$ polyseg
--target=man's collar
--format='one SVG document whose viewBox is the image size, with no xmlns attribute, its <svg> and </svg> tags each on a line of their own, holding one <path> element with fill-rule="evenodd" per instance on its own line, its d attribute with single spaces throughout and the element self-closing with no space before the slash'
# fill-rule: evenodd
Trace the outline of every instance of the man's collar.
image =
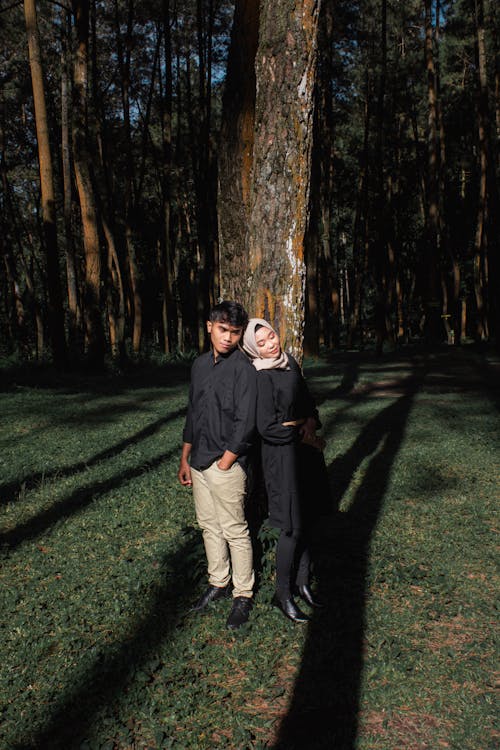
<svg viewBox="0 0 500 750">
<path fill-rule="evenodd" d="M 225 354 L 219 353 L 216 355 L 213 348 L 211 348 L 210 353 L 214 364 L 216 364 L 222 360 L 226 360 L 227 359 L 236 351 L 237 351 L 238 347 L 236 347 L 229 352 Z"/>
</svg>

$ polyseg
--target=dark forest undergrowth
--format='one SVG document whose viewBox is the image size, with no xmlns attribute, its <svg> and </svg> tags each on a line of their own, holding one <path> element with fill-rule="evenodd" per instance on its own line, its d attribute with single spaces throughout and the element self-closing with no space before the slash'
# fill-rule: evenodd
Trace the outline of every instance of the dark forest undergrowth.
<svg viewBox="0 0 500 750">
<path fill-rule="evenodd" d="M 498 589 L 495 544 L 495 512 L 499 494 L 499 358 L 471 349 L 445 349 L 429 354 L 417 351 L 382 356 L 350 353 L 307 364 L 306 373 L 321 410 L 331 488 L 330 510 L 318 526 L 314 551 L 315 585 L 328 604 L 304 627 L 291 625 L 272 606 L 272 553 L 269 534 L 260 534 L 259 586 L 250 623 L 234 635 L 224 629 L 229 602 L 218 602 L 203 616 L 188 615 L 189 605 L 204 586 L 204 559 L 189 491 L 177 485 L 176 474 L 187 391 L 187 369 L 166 368 L 144 376 L 59 379 L 4 376 L 0 399 L 0 497 L 2 566 L 0 576 L 0 750 L 149 749 L 396 750 L 493 750 L 500 740 L 495 732 L 495 593 Z"/>
</svg>

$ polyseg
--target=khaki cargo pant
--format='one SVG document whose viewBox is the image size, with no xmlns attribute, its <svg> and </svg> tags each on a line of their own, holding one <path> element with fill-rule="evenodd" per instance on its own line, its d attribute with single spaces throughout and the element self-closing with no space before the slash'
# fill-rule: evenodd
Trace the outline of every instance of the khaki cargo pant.
<svg viewBox="0 0 500 750">
<path fill-rule="evenodd" d="M 202 471 L 191 469 L 193 493 L 197 520 L 202 531 L 208 566 L 209 584 L 222 587 L 230 582 L 232 569 L 233 597 L 252 597 L 254 580 L 252 547 L 247 523 L 244 512 L 244 504 L 246 485 L 246 473 L 236 461 L 228 471 L 219 470 L 215 461 L 211 466 Z"/>
</svg>

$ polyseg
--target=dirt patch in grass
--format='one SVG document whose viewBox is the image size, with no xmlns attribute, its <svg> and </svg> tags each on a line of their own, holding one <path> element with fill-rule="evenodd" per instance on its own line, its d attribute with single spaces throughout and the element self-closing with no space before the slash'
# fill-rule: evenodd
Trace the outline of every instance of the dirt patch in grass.
<svg viewBox="0 0 500 750">
<path fill-rule="evenodd" d="M 475 643 L 482 641 L 486 636 L 485 630 L 469 622 L 462 616 L 457 616 L 450 620 L 441 620 L 431 623 L 426 626 L 427 635 L 426 639 L 426 643 L 429 649 L 433 651 L 437 651 L 450 648 L 460 650 L 469 645 Z"/>
<path fill-rule="evenodd" d="M 378 746 L 387 750 L 432 750 L 451 746 L 445 738 L 452 726 L 451 722 L 424 712 L 415 712 L 403 706 L 390 714 L 383 712 L 369 712 L 360 718 L 360 729 L 363 734 L 374 738 Z"/>
</svg>

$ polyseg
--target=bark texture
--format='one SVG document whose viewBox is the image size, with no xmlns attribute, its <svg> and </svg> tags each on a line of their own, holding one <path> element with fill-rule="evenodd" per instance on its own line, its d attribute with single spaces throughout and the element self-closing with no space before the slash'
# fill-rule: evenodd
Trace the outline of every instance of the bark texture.
<svg viewBox="0 0 500 750">
<path fill-rule="evenodd" d="M 221 132 L 222 147 L 219 158 L 219 199 L 218 203 L 220 262 L 220 280 L 221 296 L 225 298 L 244 299 L 248 269 L 248 226 L 250 219 L 250 200 L 252 180 L 256 85 L 255 74 L 255 58 L 257 50 L 259 27 L 259 0 L 237 0 L 235 10 L 229 55 L 225 90 L 223 102 L 223 118 Z"/>
<path fill-rule="evenodd" d="M 249 259 L 245 300 L 250 314 L 268 319 L 279 332 L 282 341 L 291 353 L 301 360 L 304 322 L 304 298 L 306 274 L 304 248 L 308 220 L 317 36 L 319 3 L 309 0 L 296 4 L 290 0 L 265 0 L 260 7 L 259 44 L 256 57 L 256 103 L 251 204 L 249 227 Z"/>
<path fill-rule="evenodd" d="M 62 366 L 66 364 L 66 348 L 64 328 L 64 317 L 59 269 L 54 186 L 53 172 L 49 136 L 49 129 L 46 105 L 40 45 L 35 0 L 24 0 L 24 10 L 27 34 L 37 136 L 40 177 L 41 203 L 44 239 L 47 262 L 47 280 L 49 307 L 49 328 L 54 359 L 57 365 Z"/>
<path fill-rule="evenodd" d="M 73 0 L 73 9 L 75 20 L 77 43 L 74 66 L 73 97 L 73 152 L 76 184 L 79 198 L 83 232 L 83 240 L 85 259 L 85 277 L 84 306 L 87 352 L 91 365 L 99 369 L 103 365 L 104 353 L 104 334 L 101 313 L 101 283 L 102 275 L 97 210 L 92 180 L 91 157 L 87 141 L 87 89 L 88 67 L 88 34 L 89 8 L 87 0 Z"/>
</svg>

